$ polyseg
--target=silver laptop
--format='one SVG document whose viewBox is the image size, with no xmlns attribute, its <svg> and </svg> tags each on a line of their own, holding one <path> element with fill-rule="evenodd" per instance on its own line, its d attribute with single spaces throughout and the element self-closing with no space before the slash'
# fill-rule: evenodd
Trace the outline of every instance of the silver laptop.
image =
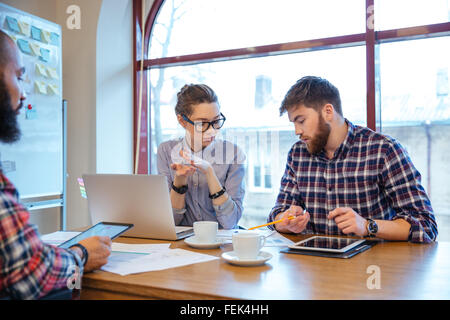
<svg viewBox="0 0 450 320">
<path fill-rule="evenodd" d="M 88 174 L 83 176 L 84 184 L 87 192 L 88 204 L 91 219 L 93 224 L 103 221 L 109 222 L 126 223 L 134 224 L 133 228 L 123 234 L 123 236 L 145 238 L 168 240 L 178 240 L 193 235 L 193 227 L 176 227 L 174 221 L 168 186 L 167 177 L 160 175 L 137 175 L 115 174 Z"/>
</svg>

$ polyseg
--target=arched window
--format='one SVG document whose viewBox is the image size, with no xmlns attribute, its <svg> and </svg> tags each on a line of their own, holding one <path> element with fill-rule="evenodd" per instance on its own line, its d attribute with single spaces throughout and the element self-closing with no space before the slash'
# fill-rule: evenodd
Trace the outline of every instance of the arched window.
<svg viewBox="0 0 450 320">
<path fill-rule="evenodd" d="M 450 119 L 449 84 L 448 77 L 450 49 L 450 8 L 447 0 L 433 1 L 433 5 L 424 1 L 350 0 L 344 1 L 270 0 L 154 0 L 145 25 L 143 56 L 141 60 L 141 26 L 142 1 L 135 0 L 136 42 L 136 124 L 140 126 L 141 134 L 136 136 L 136 142 L 143 141 L 136 155 L 138 162 L 137 173 L 156 173 L 156 150 L 159 143 L 180 134 L 174 111 L 177 91 L 186 83 L 206 83 L 217 92 L 222 112 L 228 119 L 221 135 L 238 143 L 247 154 L 245 213 L 241 225 L 248 226 L 264 221 L 275 202 L 289 149 L 298 138 L 286 116 L 280 117 L 278 110 L 282 99 L 291 85 L 304 75 L 317 75 L 328 79 L 340 90 L 344 116 L 354 123 L 367 126 L 393 135 L 406 145 L 415 163 L 425 179 L 424 184 L 431 197 L 436 211 L 450 216 L 449 206 L 439 203 L 439 197 L 450 198 L 450 188 L 437 188 L 433 187 L 445 174 L 432 173 L 431 163 L 438 168 L 441 164 L 430 155 L 438 157 L 438 152 L 450 154 L 450 145 L 440 144 L 437 137 L 449 131 Z M 140 76 L 144 81 L 140 92 Z M 446 178 L 450 179 L 449 169 Z"/>
</svg>

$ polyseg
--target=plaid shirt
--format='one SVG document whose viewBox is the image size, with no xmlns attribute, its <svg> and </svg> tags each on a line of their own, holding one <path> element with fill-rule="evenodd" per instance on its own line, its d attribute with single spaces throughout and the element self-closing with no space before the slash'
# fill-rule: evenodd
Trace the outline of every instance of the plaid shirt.
<svg viewBox="0 0 450 320">
<path fill-rule="evenodd" d="M 286 210 L 292 205 L 299 205 L 297 199 L 299 195 L 303 198 L 311 218 L 303 233 L 313 233 L 331 235 L 344 235 L 338 228 L 334 220 L 327 219 L 327 213 L 339 207 L 349 207 L 365 218 L 385 220 L 404 219 L 411 224 L 409 241 L 425 243 L 434 241 L 438 235 L 437 226 L 429 198 L 420 182 L 421 176 L 412 163 L 406 151 L 395 139 L 382 135 L 364 127 L 357 126 L 346 120 L 348 127 L 348 133 L 345 140 L 335 152 L 333 159 L 328 159 L 323 151 L 316 156 L 310 154 L 302 140 L 295 143 L 289 152 L 285 172 L 282 178 L 280 190 L 277 201 L 268 218 L 268 222 L 273 221 L 277 214 Z"/>
<path fill-rule="evenodd" d="M 36 227 L 28 224 L 29 213 L 19 202 L 18 192 L 0 170 L 0 296 L 6 295 L 14 299 L 36 299 L 48 294 L 50 291 L 62 288 L 68 288 L 68 281 L 74 280 L 74 275 L 78 266 L 78 277 L 83 273 L 83 267 L 79 256 L 71 251 L 44 244 L 40 239 Z"/>
</svg>

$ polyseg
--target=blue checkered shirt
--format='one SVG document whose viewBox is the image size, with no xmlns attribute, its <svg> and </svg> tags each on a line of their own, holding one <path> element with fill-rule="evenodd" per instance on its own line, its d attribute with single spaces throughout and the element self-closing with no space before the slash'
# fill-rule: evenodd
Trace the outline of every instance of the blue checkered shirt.
<svg viewBox="0 0 450 320">
<path fill-rule="evenodd" d="M 340 207 L 349 207 L 365 218 L 388 220 L 403 219 L 411 224 L 409 241 L 423 243 L 435 241 L 438 233 L 436 221 L 430 201 L 420 181 L 421 177 L 404 148 L 394 139 L 363 127 L 357 126 L 346 120 L 348 127 L 348 133 L 344 141 L 336 151 L 332 159 L 327 158 L 324 151 L 315 156 L 309 153 L 304 142 L 300 141 L 294 144 L 288 155 L 286 169 L 281 181 L 280 191 L 275 205 L 268 218 L 268 222 L 273 221 L 276 215 L 286 210 L 292 205 L 299 205 L 298 196 L 303 198 L 311 218 L 306 228 L 302 233 L 312 233 L 330 235 L 343 235 L 333 219 L 327 219 L 328 212 Z"/>
</svg>

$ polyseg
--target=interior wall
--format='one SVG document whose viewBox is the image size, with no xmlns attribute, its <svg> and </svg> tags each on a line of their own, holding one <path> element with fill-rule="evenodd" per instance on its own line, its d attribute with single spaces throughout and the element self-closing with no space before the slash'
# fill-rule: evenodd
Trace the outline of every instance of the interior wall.
<svg viewBox="0 0 450 320">
<path fill-rule="evenodd" d="M 132 9 L 132 0 L 104 0 L 102 6 L 99 18 L 97 33 L 97 111 L 96 115 L 97 143 L 97 152 L 96 165 L 97 173 L 110 173 L 129 174 L 133 173 L 133 48 Z"/>
<path fill-rule="evenodd" d="M 96 58 L 97 26 L 102 0 L 1 0 L 1 2 L 29 13 L 62 25 L 63 93 L 63 98 L 68 100 L 67 159 L 68 178 L 67 183 L 67 229 L 84 227 L 90 224 L 86 199 L 81 198 L 77 180 L 83 173 L 94 173 L 96 169 Z M 66 11 L 70 5 L 79 5 L 81 13 L 81 29 L 69 30 L 66 23 L 69 16 Z M 40 230 L 49 231 L 49 217 L 43 214 L 39 217 L 36 212 L 32 217 L 31 222 L 36 223 Z"/>
</svg>

